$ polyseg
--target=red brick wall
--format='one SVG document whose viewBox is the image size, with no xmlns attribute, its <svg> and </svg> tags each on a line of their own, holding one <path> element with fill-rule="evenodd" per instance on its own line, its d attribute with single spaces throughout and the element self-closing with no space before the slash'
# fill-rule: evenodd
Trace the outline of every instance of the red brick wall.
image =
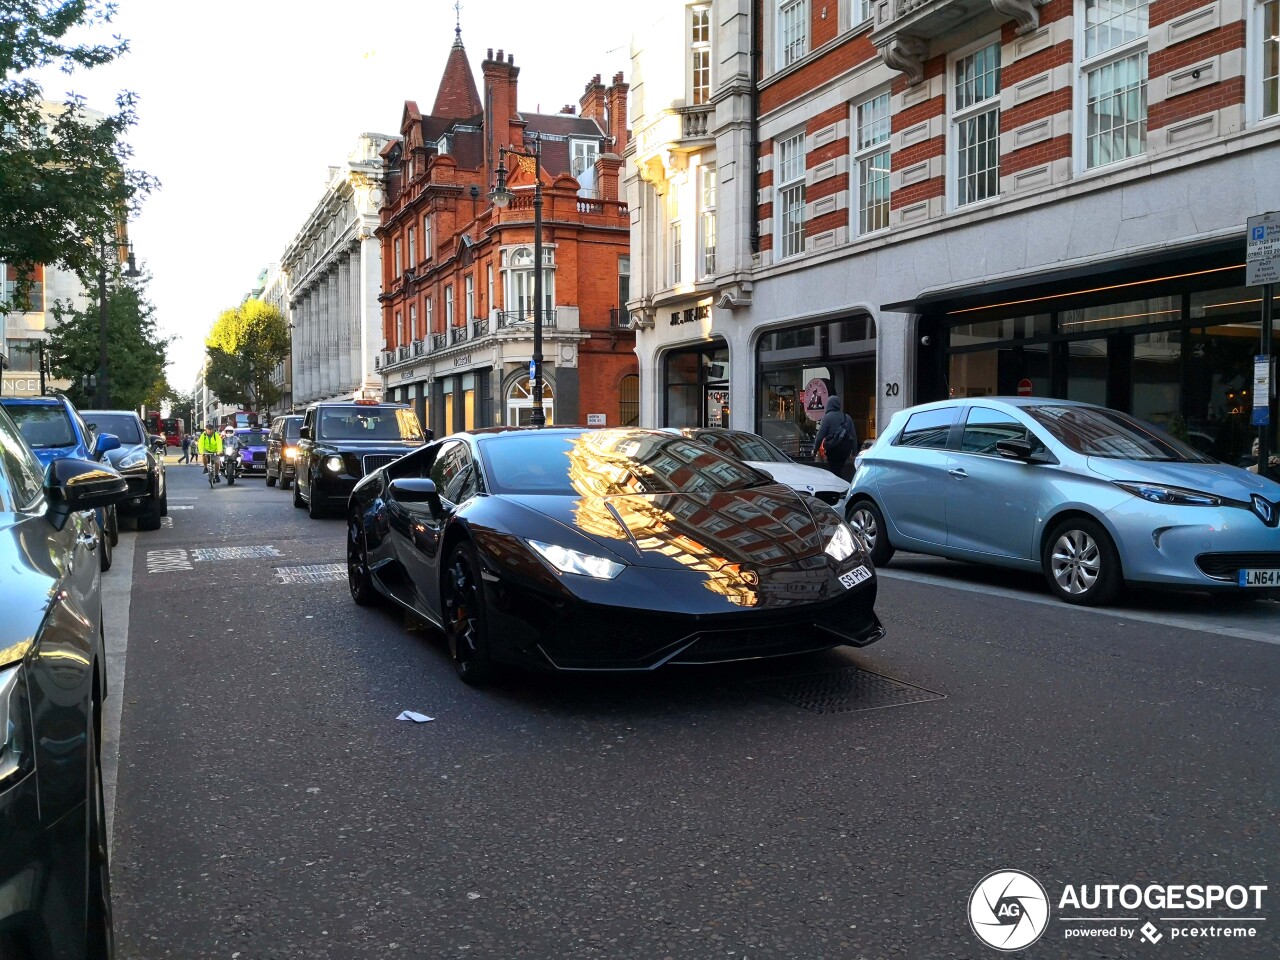
<svg viewBox="0 0 1280 960">
<path fill-rule="evenodd" d="M 760 109 L 762 113 L 767 113 L 807 93 L 858 65 L 879 56 L 867 33 L 849 39 L 760 92 Z M 834 21 L 836 0 L 829 0 L 829 20 Z"/>
<path fill-rule="evenodd" d="M 1149 110 L 1148 130 L 1157 130 L 1183 119 L 1197 116 L 1229 106 L 1243 103 L 1245 99 L 1245 77 L 1237 77 L 1152 105 Z"/>
</svg>

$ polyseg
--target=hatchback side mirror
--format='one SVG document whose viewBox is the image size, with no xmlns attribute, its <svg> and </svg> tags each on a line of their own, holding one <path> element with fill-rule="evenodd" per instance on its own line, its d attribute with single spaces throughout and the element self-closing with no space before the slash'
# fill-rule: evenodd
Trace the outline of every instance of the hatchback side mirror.
<svg viewBox="0 0 1280 960">
<path fill-rule="evenodd" d="M 1033 450 L 1032 446 L 1027 440 L 1013 439 L 997 440 L 996 449 L 1001 458 L 1023 461 L 1027 461 L 1031 458 Z"/>
<path fill-rule="evenodd" d="M 52 462 L 46 470 L 44 481 L 45 490 L 52 502 L 64 513 L 109 506 L 125 498 L 128 493 L 127 483 L 118 473 L 92 461 L 75 458 L 61 458 Z"/>
</svg>

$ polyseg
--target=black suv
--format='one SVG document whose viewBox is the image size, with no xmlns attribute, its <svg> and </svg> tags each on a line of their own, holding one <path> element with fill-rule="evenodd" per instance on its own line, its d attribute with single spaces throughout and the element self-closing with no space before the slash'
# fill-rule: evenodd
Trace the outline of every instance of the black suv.
<svg viewBox="0 0 1280 960">
<path fill-rule="evenodd" d="M 278 478 L 282 489 L 287 489 L 295 474 L 295 461 L 300 428 L 305 418 L 301 415 L 288 415 L 278 417 L 273 421 L 267 443 L 266 462 L 266 486 L 274 486 Z"/>
<path fill-rule="evenodd" d="M 344 509 L 352 488 L 364 475 L 390 463 L 426 443 L 432 435 L 422 429 L 414 412 L 406 405 L 366 400 L 318 402 L 307 408 L 301 429 L 295 464 L 294 507 L 307 507 L 312 518 L 320 517 L 333 508 Z"/>
</svg>

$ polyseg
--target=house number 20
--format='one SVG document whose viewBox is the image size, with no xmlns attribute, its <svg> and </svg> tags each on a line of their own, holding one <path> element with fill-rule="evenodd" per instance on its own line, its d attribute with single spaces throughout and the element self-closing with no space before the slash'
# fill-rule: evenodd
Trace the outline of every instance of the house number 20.
<svg viewBox="0 0 1280 960">
<path fill-rule="evenodd" d="M 899 384 L 896 382 L 888 382 L 885 386 L 885 396 L 891 397 L 895 397 L 899 395 Z"/>
</svg>

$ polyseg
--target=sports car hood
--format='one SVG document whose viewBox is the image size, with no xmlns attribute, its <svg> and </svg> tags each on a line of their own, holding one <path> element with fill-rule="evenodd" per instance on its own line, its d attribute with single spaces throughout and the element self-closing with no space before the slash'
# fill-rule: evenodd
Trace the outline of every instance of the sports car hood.
<svg viewBox="0 0 1280 960">
<path fill-rule="evenodd" d="M 1161 484 L 1199 491 L 1247 503 L 1251 493 L 1258 493 L 1272 500 L 1280 496 L 1280 485 L 1243 469 L 1220 463 L 1175 463 L 1152 461 L 1137 461 L 1090 457 L 1087 462 L 1090 470 L 1108 479 L 1123 482 L 1137 482 Z"/>
<path fill-rule="evenodd" d="M 731 492 L 636 495 L 593 498 L 550 497 L 526 498 L 525 504 L 571 528 L 632 565 L 672 569 L 718 569 L 729 563 L 758 569 L 791 564 L 808 557 L 822 557 L 827 540 L 822 528 L 813 518 L 798 493 L 785 486 L 778 484 Z"/>
</svg>

